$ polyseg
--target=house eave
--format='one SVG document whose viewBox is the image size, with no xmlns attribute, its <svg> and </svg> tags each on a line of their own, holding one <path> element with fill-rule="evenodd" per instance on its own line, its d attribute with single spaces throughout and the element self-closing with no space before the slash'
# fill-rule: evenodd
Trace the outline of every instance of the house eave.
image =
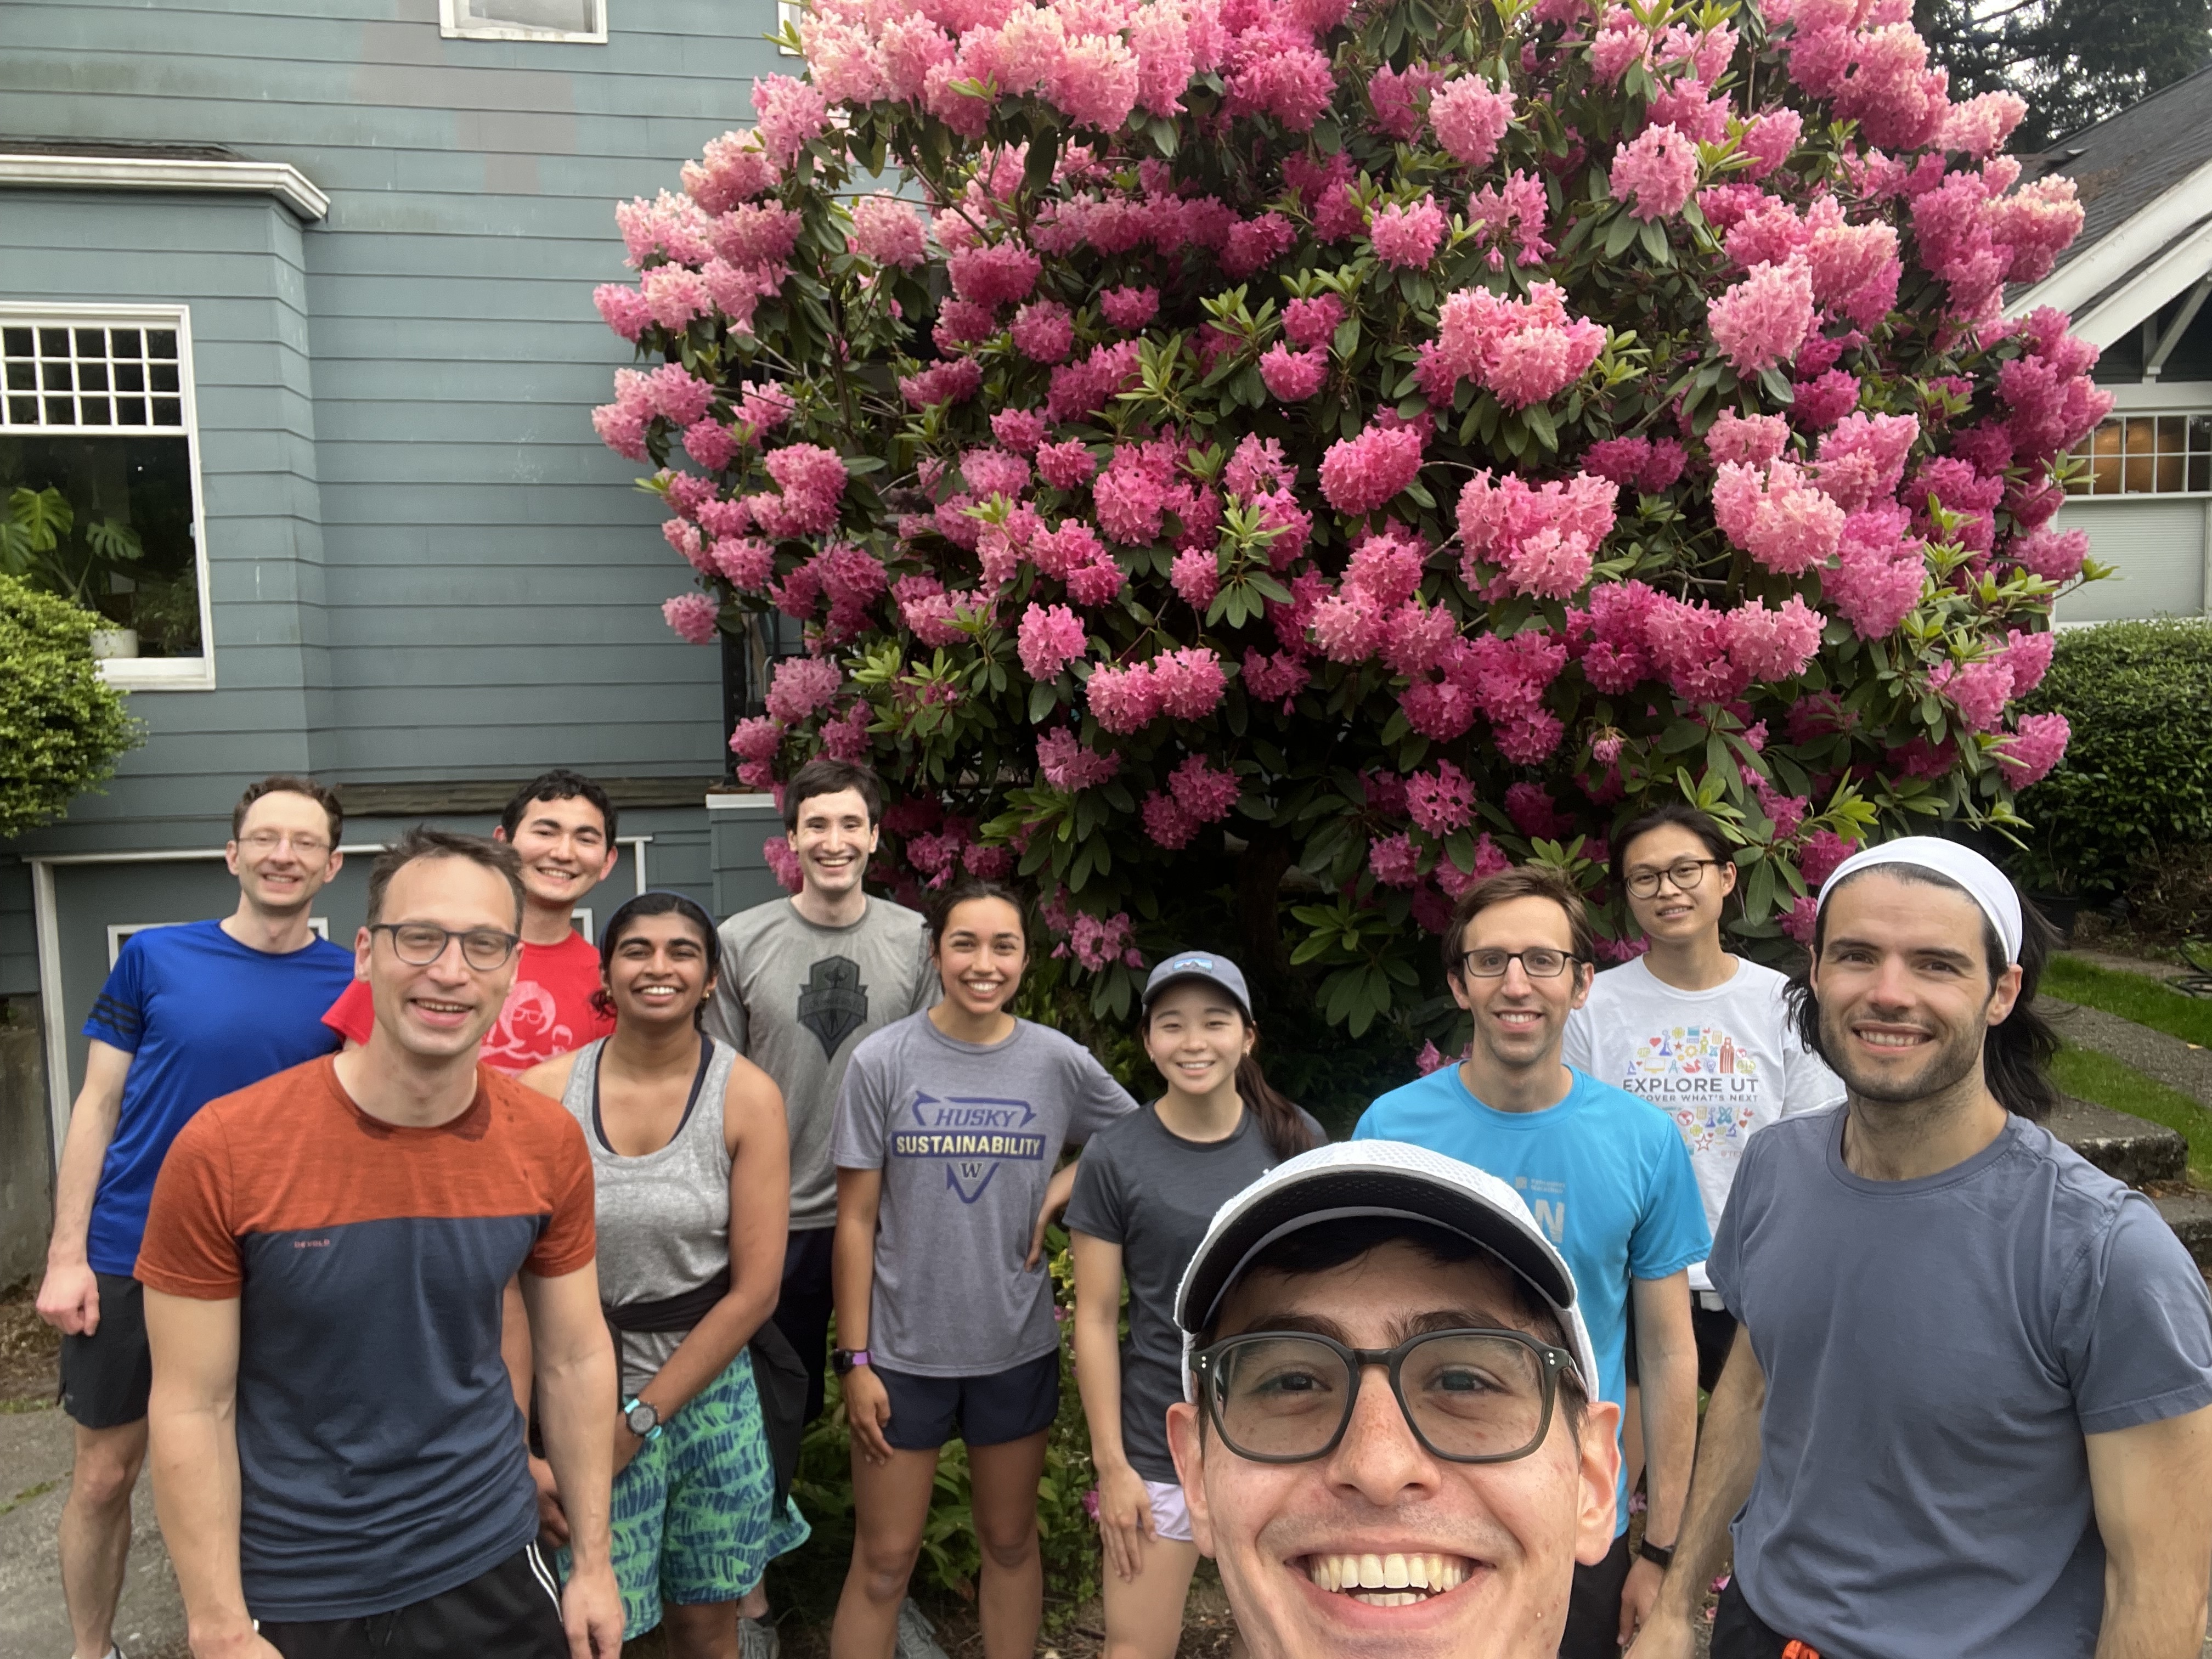
<svg viewBox="0 0 2212 1659">
<path fill-rule="evenodd" d="M 161 157 L 0 152 L 0 188 L 16 187 L 249 193 L 273 195 L 307 223 L 321 221 L 330 213 L 331 199 L 295 167 L 283 162 L 201 160 Z"/>
</svg>

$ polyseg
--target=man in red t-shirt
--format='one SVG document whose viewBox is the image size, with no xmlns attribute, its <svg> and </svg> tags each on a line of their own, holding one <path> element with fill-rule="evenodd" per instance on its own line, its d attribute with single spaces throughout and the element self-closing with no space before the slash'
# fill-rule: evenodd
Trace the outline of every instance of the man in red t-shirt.
<svg viewBox="0 0 2212 1659">
<path fill-rule="evenodd" d="M 475 1659 L 615 1659 L 623 1617 L 610 1557 L 610 1491 L 617 1371 L 599 1302 L 591 1158 L 576 1121 L 555 1103 L 478 1064 L 478 1044 L 509 992 L 524 902 L 520 867 L 507 847 L 417 827 L 377 860 L 355 958 L 373 991 L 375 1024 L 364 1047 L 295 1067 L 206 1105 L 180 1132 L 156 1183 L 138 1265 L 152 1357 L 151 1454 L 156 1504 L 198 1655 L 240 1659 L 337 1659 L 374 1650 L 394 1659 L 466 1652 Z M 503 1287 L 518 1273 L 536 1334 L 538 1419 L 570 1529 L 573 1570 L 562 1593 L 538 1551 L 537 1498 L 501 1351 Z"/>
<path fill-rule="evenodd" d="M 481 1060 L 494 1070 L 512 1076 L 613 1032 L 613 1018 L 593 1001 L 602 987 L 599 957 L 592 942 L 574 928 L 574 909 L 592 888 L 611 872 L 617 858 L 616 809 L 601 787 L 572 771 L 556 769 L 525 784 L 508 802 L 493 839 L 511 843 L 520 859 L 526 900 L 520 961 L 505 1004 L 483 1041 Z M 367 981 L 358 978 L 324 1016 L 324 1024 L 343 1036 L 349 1048 L 364 1043 L 374 1022 Z"/>
</svg>

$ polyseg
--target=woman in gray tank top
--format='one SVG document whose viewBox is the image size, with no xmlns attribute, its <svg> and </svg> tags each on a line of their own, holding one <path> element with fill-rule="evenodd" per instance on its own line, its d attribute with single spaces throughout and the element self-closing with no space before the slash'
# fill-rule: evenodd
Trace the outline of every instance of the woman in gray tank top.
<svg viewBox="0 0 2212 1659">
<path fill-rule="evenodd" d="M 720 951 L 710 917 L 688 897 L 655 891 L 618 908 L 602 934 L 603 1002 L 616 1019 L 615 1035 L 532 1068 L 521 1081 L 562 1101 L 581 1123 L 593 1164 L 599 1292 L 617 1341 L 621 1399 L 608 1402 L 615 1448 L 614 1553 L 629 1640 L 662 1624 L 671 1659 L 732 1659 L 740 1652 L 740 1614 L 765 1610 L 759 1584 L 767 1560 L 802 1543 L 808 1528 L 787 1497 L 781 1504 L 748 1345 L 768 1318 L 780 1287 L 788 1203 L 788 1137 L 780 1093 L 763 1072 L 700 1030 L 700 1010 L 713 991 Z M 748 1647 L 758 1647 L 763 1630 L 747 1619 Z"/>
</svg>

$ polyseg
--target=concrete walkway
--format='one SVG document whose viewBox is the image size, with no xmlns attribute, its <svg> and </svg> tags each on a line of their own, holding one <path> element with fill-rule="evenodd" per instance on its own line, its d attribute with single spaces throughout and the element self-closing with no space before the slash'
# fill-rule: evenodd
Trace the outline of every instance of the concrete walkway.
<svg viewBox="0 0 2212 1659">
<path fill-rule="evenodd" d="M 2061 1036 L 2084 1047 L 2100 1051 L 2187 1095 L 2212 1110 L 2212 1050 L 2096 1009 L 2051 998 L 2040 998 L 2039 1006 Z"/>
</svg>

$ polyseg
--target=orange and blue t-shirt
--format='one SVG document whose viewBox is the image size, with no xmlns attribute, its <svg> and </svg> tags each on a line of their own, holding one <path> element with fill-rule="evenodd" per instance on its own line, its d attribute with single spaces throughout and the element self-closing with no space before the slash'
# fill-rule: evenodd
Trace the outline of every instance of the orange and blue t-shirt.
<svg viewBox="0 0 2212 1659">
<path fill-rule="evenodd" d="M 240 1565 L 247 1607 L 257 1618 L 291 1621 L 369 1616 L 437 1595 L 487 1571 L 534 1538 L 538 1522 L 520 1420 L 501 1355 L 502 1288 L 518 1270 L 551 1279 L 580 1269 L 594 1258 L 593 1193 L 588 1152 L 577 1121 L 556 1103 L 479 1066 L 476 1097 L 461 1116 L 434 1128 L 391 1125 L 359 1109 L 325 1057 L 209 1103 L 179 1133 L 155 1186 L 137 1275 L 149 1289 L 175 1297 L 240 1303 L 235 1429 L 241 1478 Z"/>
</svg>

